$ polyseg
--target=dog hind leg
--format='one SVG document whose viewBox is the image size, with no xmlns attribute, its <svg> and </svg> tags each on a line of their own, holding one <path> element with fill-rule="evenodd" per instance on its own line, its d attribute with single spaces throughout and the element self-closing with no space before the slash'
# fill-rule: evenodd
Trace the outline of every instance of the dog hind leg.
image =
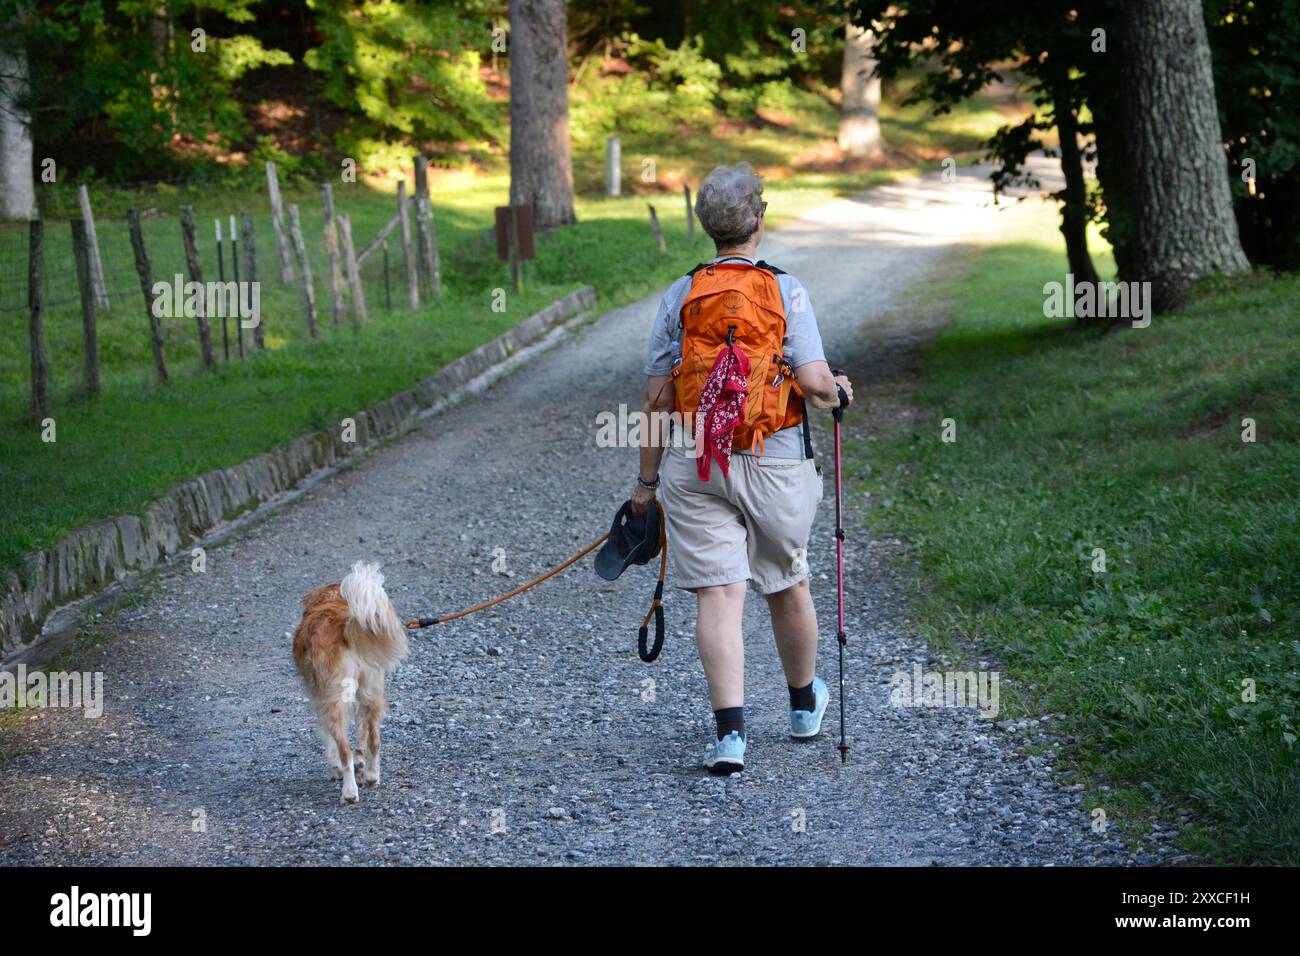
<svg viewBox="0 0 1300 956">
<path fill-rule="evenodd" d="M 360 679 L 358 702 L 357 738 L 359 746 L 365 746 L 366 760 L 363 782 L 370 787 L 378 785 L 380 778 L 380 752 L 381 748 L 380 727 L 386 708 L 384 697 L 384 673 L 377 669 L 368 667 L 363 669 Z"/>
<path fill-rule="evenodd" d="M 335 700 L 328 706 L 327 717 L 330 735 L 339 754 L 343 781 L 341 797 L 343 803 L 356 803 L 359 798 L 352 753 L 348 740 L 348 707 L 341 701 Z"/>
</svg>

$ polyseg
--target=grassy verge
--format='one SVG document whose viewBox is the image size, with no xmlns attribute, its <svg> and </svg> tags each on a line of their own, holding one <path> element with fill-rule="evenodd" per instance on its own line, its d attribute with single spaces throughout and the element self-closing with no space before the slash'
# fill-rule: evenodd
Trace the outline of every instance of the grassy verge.
<svg viewBox="0 0 1300 956">
<path fill-rule="evenodd" d="M 1300 863 L 1300 771 L 1298 767 L 1300 564 L 1300 279 L 1262 276 L 1224 287 L 1144 330 L 1126 329 L 1103 337 L 1042 315 L 1043 283 L 1063 280 L 1064 260 L 1047 211 L 1026 214 L 1024 236 L 980 252 L 946 287 L 928 292 L 919 306 L 946 308 L 952 322 L 924 353 L 916 422 L 856 448 L 873 466 L 864 487 L 876 502 L 870 521 L 910 539 L 924 575 L 916 590 L 928 637 L 952 648 L 972 640 L 996 654 L 1025 707 L 1068 717 L 1072 754 L 1087 780 L 1110 787 L 1088 798 L 1113 818 L 1184 817 L 1186 849 L 1218 862 Z M 955 420 L 956 442 L 940 441 L 940 421 Z M 1254 419 L 1258 440 L 1243 442 L 1243 419 Z"/>
<path fill-rule="evenodd" d="M 632 300 L 665 283 L 708 252 L 703 237 L 688 245 L 683 221 L 664 223 L 670 256 L 658 256 L 636 203 L 625 201 L 604 205 L 601 218 L 539 238 L 538 261 L 528 264 L 525 293 L 505 295 L 503 311 L 494 311 L 494 289 L 510 289 L 509 279 L 495 259 L 476 252 L 479 229 L 457 237 L 451 214 L 445 217 L 447 292 L 442 302 L 416 310 L 375 308 L 365 326 L 332 328 L 327 300 L 320 295 L 322 338 L 309 340 L 293 290 L 274 290 L 264 309 L 268 349 L 219 366 L 213 374 L 200 373 L 192 318 L 168 320 L 168 352 L 173 372 L 170 386 L 153 383 L 143 314 L 109 313 L 99 323 L 105 388 L 99 400 L 87 402 L 77 392 L 76 368 L 81 356 L 79 320 L 53 314 L 46 335 L 55 377 L 53 413 L 57 440 L 48 444 L 24 419 L 26 376 L 14 375 L 2 391 L 6 425 L 0 432 L 0 484 L 6 488 L 6 507 L 0 511 L 0 565 L 14 566 L 30 548 L 47 545 L 69 530 L 108 515 L 137 512 L 173 484 L 215 468 L 228 466 L 311 430 L 336 427 L 339 419 L 409 386 L 581 284 L 593 283 L 606 307 Z M 24 317 L 3 315 L 4 366 L 23 369 Z M 296 302 L 275 308 L 289 294 Z"/>
<path fill-rule="evenodd" d="M 587 282 L 595 286 L 604 309 L 647 295 L 712 251 L 701 231 L 688 243 L 679 182 L 695 182 L 715 164 L 748 157 L 769 176 L 770 221 L 775 226 L 822 202 L 899 177 L 925 159 L 922 141 L 937 155 L 969 149 L 1000 122 L 1008 104 L 999 99 L 977 100 L 942 118 L 887 103 L 883 112 L 884 133 L 900 144 L 893 169 L 840 168 L 816 161 L 834 142 L 836 111 L 824 98 L 805 91 L 797 99 L 798 122 L 741 124 L 713 131 L 643 127 L 624 139 L 625 186 L 646 193 L 612 200 L 600 197 L 604 139 L 575 143 L 576 225 L 539 237 L 536 261 L 528 264 L 525 294 L 504 296 L 504 312 L 494 291 L 511 286 L 489 240 L 493 208 L 508 196 L 508 173 L 502 168 L 435 172 L 432 183 L 445 292 L 442 301 L 415 310 L 405 309 L 400 236 L 390 239 L 392 309 L 386 308 L 381 254 L 371 255 L 362 270 L 371 319 L 363 327 L 332 327 L 319 192 L 286 187 L 285 203 L 298 203 L 310 255 L 322 338 L 308 338 L 299 289 L 280 283 L 274 237 L 265 194 L 211 184 L 137 192 L 92 188 L 112 307 L 98 318 L 104 395 L 89 403 L 81 393 L 82 337 L 67 222 L 47 222 L 46 257 L 48 310 L 45 331 L 56 442 L 44 442 L 28 417 L 28 340 L 25 301 L 26 229 L 0 226 L 0 484 L 7 492 L 0 518 L 0 570 L 17 567 L 25 553 L 97 518 L 139 511 L 175 482 L 233 464 L 313 429 L 334 428 L 340 418 L 400 390 L 513 325 L 550 301 Z M 267 350 L 202 373 L 193 318 L 163 320 L 172 383 L 162 388 L 154 377 L 144 308 L 123 216 L 128 207 L 145 209 L 144 234 L 156 281 L 186 272 L 177 214 L 182 203 L 195 206 L 206 279 L 217 278 L 212 219 L 253 210 Z M 336 209 L 350 216 L 358 248 L 377 232 L 395 210 L 392 193 L 358 183 L 334 186 Z M 658 256 L 648 227 L 647 200 L 656 203 L 670 254 Z M 643 184 L 638 173 L 653 158 L 657 181 Z M 74 210 L 71 185 L 58 186 L 67 193 L 58 208 Z M 213 329 L 219 360 L 222 348 L 219 322 Z"/>
</svg>

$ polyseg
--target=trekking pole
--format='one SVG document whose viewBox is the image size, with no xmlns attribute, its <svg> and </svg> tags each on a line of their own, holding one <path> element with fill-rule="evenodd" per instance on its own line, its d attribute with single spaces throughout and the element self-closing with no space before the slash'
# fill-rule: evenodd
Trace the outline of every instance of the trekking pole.
<svg viewBox="0 0 1300 956">
<path fill-rule="evenodd" d="M 838 641 L 839 664 L 840 743 L 837 748 L 840 753 L 842 763 L 847 762 L 847 754 L 850 749 L 846 742 L 845 731 L 844 652 L 847 641 L 844 617 L 844 545 L 845 535 L 842 518 L 841 441 L 841 427 L 844 410 L 848 404 L 848 398 L 842 386 L 837 383 L 839 405 L 833 410 L 834 426 L 835 466 L 835 533 L 837 549 Z M 836 376 L 844 373 L 839 370 L 833 370 Z"/>
</svg>

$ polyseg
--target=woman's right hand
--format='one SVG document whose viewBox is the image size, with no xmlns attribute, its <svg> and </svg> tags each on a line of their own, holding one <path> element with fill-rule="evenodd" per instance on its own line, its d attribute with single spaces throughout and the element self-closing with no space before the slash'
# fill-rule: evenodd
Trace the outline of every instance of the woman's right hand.
<svg viewBox="0 0 1300 956">
<path fill-rule="evenodd" d="M 834 380 L 836 384 L 845 394 L 845 400 L 842 406 L 846 408 L 853 402 L 853 388 L 851 383 L 846 374 L 842 371 L 836 370 L 836 374 L 834 374 Z"/>
<path fill-rule="evenodd" d="M 805 400 L 812 408 L 820 410 L 833 410 L 840 407 L 839 388 L 843 388 L 850 402 L 853 396 L 852 385 L 841 370 L 835 375 L 825 361 L 805 363 L 795 369 L 795 376 Z"/>
</svg>

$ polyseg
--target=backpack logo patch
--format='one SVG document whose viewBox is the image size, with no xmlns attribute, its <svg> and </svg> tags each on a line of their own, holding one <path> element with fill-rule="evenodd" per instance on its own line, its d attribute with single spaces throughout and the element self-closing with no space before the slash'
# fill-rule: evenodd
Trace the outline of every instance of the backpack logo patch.
<svg viewBox="0 0 1300 956">
<path fill-rule="evenodd" d="M 746 306 L 745 296 L 733 291 L 728 293 L 723 297 L 722 304 L 725 310 L 733 316 Z"/>
</svg>

